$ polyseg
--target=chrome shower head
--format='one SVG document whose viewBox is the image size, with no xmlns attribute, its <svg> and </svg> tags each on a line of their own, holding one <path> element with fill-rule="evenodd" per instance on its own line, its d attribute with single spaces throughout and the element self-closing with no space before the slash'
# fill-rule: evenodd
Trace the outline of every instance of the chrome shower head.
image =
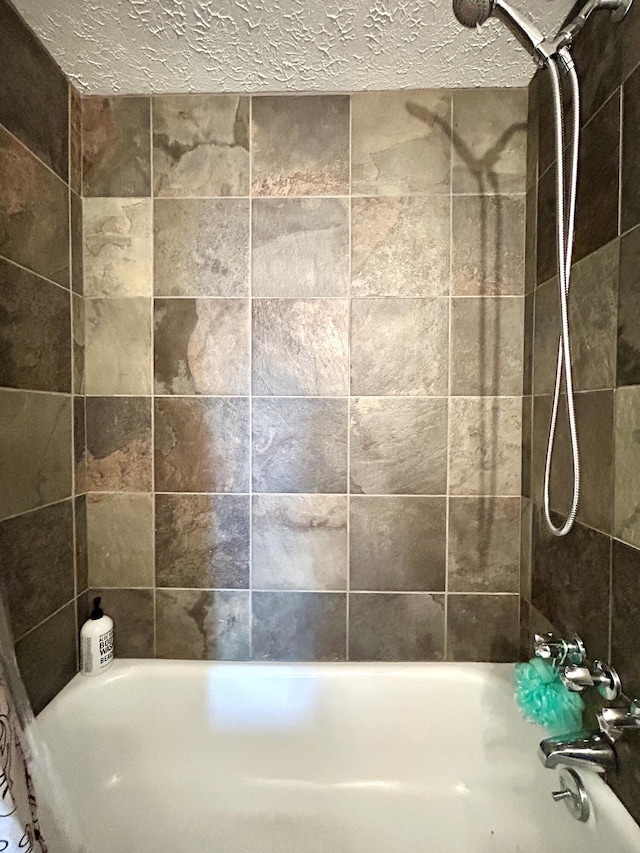
<svg viewBox="0 0 640 853">
<path fill-rule="evenodd" d="M 491 15 L 493 11 L 493 4 L 492 0 L 453 0 L 453 11 L 456 18 L 460 24 L 468 28 L 474 28 L 483 24 Z"/>
<path fill-rule="evenodd" d="M 464 27 L 473 28 L 481 25 L 487 21 L 489 17 L 494 16 L 503 22 L 516 38 L 534 57 L 538 58 L 540 46 L 544 43 L 544 36 L 526 17 L 510 6 L 503 0 L 453 0 L 453 11 L 456 18 Z"/>
</svg>

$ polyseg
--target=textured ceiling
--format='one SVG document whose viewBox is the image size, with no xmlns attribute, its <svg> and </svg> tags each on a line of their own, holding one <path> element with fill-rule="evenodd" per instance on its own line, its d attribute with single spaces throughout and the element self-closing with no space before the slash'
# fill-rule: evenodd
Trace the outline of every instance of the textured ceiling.
<svg viewBox="0 0 640 853">
<path fill-rule="evenodd" d="M 221 91 L 344 91 L 430 87 L 525 86 L 534 68 L 529 58 L 502 27 L 491 21 L 478 33 L 461 29 L 453 17 L 449 0 L 217 0 L 41 0 L 13 0 L 16 6 L 68 75 L 86 93 L 214 92 Z M 544 32 L 554 31 L 572 4 L 570 0 L 529 0 L 525 10 Z"/>
</svg>

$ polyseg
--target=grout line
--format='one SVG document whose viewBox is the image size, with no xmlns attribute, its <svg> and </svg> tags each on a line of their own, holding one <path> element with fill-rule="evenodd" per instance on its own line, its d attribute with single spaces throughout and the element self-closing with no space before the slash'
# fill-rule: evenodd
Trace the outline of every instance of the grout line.
<svg viewBox="0 0 640 853">
<path fill-rule="evenodd" d="M 46 282 L 66 292 L 72 290 L 71 281 L 71 266 L 69 270 L 69 285 L 68 287 L 55 281 L 40 273 L 0 253 L 0 260 L 5 262 L 34 276 L 42 281 Z M 69 193 L 73 192 L 69 189 Z"/>
<path fill-rule="evenodd" d="M 343 588 L 335 589 L 313 588 L 315 589 L 272 587 L 256 587 L 252 589 L 248 587 L 198 587 L 158 586 L 156 591 L 189 592 L 223 592 L 244 594 L 259 593 L 266 593 L 316 595 L 320 594 L 335 595 L 368 595 L 395 596 L 399 595 L 412 596 L 445 596 L 445 590 L 407 590 L 353 589 Z M 519 597 L 518 591 L 505 592 L 465 590 L 467 591 L 452 591 L 446 594 L 451 596 L 506 597 Z M 90 588 L 116 590 L 153 590 L 153 587 L 143 586 L 111 586 L 96 584 Z"/>
<path fill-rule="evenodd" d="M 75 604 L 77 600 L 77 596 L 74 595 L 63 604 L 27 631 L 18 637 L 14 639 L 14 646 L 36 631 L 70 605 Z M 76 640 L 76 656 L 77 668 L 79 665 L 79 644 Z M 74 607 L 76 614 L 75 618 L 76 626 L 77 628 L 77 607 Z"/>
<path fill-rule="evenodd" d="M 152 505 L 151 509 L 152 527 L 152 559 L 153 581 L 153 629 L 152 646 L 154 660 L 157 654 L 157 593 L 156 562 L 156 512 L 155 489 L 155 353 L 154 300 L 151 296 L 149 300 L 151 345 L 150 363 L 149 367 L 150 373 L 151 413 L 151 485 Z M 154 192 L 153 123 L 153 98 L 149 96 L 149 155 L 150 185 L 151 251 L 151 293 L 153 294 L 155 287 L 155 215 Z"/>
<path fill-rule="evenodd" d="M 190 491 L 170 492 L 166 491 L 106 490 L 90 489 L 87 493 L 93 495 L 130 495 L 147 496 L 151 494 L 178 497 L 185 496 L 236 497 L 277 498 L 301 498 L 318 497 L 345 498 L 349 495 L 345 492 L 260 492 L 256 491 L 244 492 L 204 492 Z M 441 500 L 449 498 L 451 500 L 478 500 L 495 499 L 503 500 L 507 499 L 516 500 L 520 499 L 521 494 L 449 494 L 410 494 L 398 493 L 370 494 L 354 494 L 350 496 L 356 500 L 381 499 L 392 499 Z"/>
<path fill-rule="evenodd" d="M 72 493 L 50 502 L 22 510 L 22 511 L 5 516 L 0 519 L 0 523 L 2 523 L 33 513 L 56 506 L 65 502 L 66 501 L 75 499 Z"/>
<path fill-rule="evenodd" d="M 12 132 L 3 124 L 0 123 L 0 133 L 3 131 L 52 175 L 59 181 L 68 188 L 71 185 L 69 180 L 65 181 L 54 169 L 43 160 L 31 148 Z M 70 179 L 70 173 L 66 178 Z M 68 93 L 68 98 L 70 97 Z M 69 132 L 67 128 L 67 133 Z"/>
<path fill-rule="evenodd" d="M 346 502 L 347 506 L 346 527 L 346 585 L 347 591 L 345 607 L 346 629 L 345 640 L 345 660 L 350 661 L 350 602 L 351 580 L 351 431 L 352 427 L 351 422 L 352 398 L 351 377 L 352 299 L 352 199 L 353 189 L 352 170 L 353 108 L 352 96 L 349 96 L 349 149 L 348 153 L 349 175 L 348 224 L 348 293 L 347 316 L 347 373 L 348 391 L 347 414 L 347 462 L 346 483 L 347 495 Z"/>
<path fill-rule="evenodd" d="M 252 297 L 248 296 L 186 295 L 160 294 L 156 293 L 148 294 L 96 295 L 87 295 L 86 299 L 90 301 L 124 301 L 146 299 L 150 298 L 156 301 L 178 301 L 182 300 L 203 301 L 222 301 L 229 302 L 254 300 L 269 302 L 306 302 L 329 301 L 347 302 L 351 299 L 361 301 L 448 301 L 452 295 L 457 300 L 497 300 L 522 299 L 526 294 L 522 293 L 514 294 L 439 294 L 405 295 L 401 294 L 338 296 L 273 296 L 263 295 Z M 67 290 L 63 285 L 57 285 Z M 24 268 L 29 272 L 33 271 Z"/>
<path fill-rule="evenodd" d="M 253 119 L 253 97 L 249 96 L 249 219 L 248 282 L 249 307 L 248 316 L 248 325 L 249 395 L 248 399 L 249 413 L 249 491 L 249 636 L 249 658 L 253 660 L 253 502 L 253 366 L 253 238 L 253 141 L 252 137 Z"/>
<path fill-rule="evenodd" d="M 623 196 L 623 165 L 624 147 L 623 143 L 624 127 L 624 121 L 626 98 L 626 90 L 623 85 L 620 89 L 619 131 L 618 150 L 619 163 L 618 166 L 618 211 L 617 234 L 621 236 L 622 232 L 623 210 L 622 212 Z"/>
</svg>

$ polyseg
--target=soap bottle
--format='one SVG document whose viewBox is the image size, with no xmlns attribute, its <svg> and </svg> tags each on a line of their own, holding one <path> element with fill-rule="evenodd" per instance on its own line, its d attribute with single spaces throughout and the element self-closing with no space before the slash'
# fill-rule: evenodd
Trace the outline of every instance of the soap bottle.
<svg viewBox="0 0 640 853">
<path fill-rule="evenodd" d="M 80 632 L 81 670 L 82 674 L 89 676 L 96 676 L 106 671 L 112 664 L 114 657 L 113 622 L 111 618 L 105 615 L 100 605 L 101 598 L 97 597 L 93 599 L 94 607 L 89 618 L 82 627 Z"/>
</svg>

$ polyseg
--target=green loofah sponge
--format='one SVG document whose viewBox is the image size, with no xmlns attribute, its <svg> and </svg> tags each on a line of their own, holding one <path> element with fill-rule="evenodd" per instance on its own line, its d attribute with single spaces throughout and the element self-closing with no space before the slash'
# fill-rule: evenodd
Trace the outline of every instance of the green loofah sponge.
<svg viewBox="0 0 640 853">
<path fill-rule="evenodd" d="M 515 701 L 527 721 L 539 723 L 544 726 L 553 734 L 561 734 L 580 730 L 582 726 L 582 716 L 585 705 L 580 695 L 569 691 L 562 682 L 555 666 L 537 657 L 526 663 L 520 663 L 516 665 L 514 673 L 515 691 Z"/>
</svg>

